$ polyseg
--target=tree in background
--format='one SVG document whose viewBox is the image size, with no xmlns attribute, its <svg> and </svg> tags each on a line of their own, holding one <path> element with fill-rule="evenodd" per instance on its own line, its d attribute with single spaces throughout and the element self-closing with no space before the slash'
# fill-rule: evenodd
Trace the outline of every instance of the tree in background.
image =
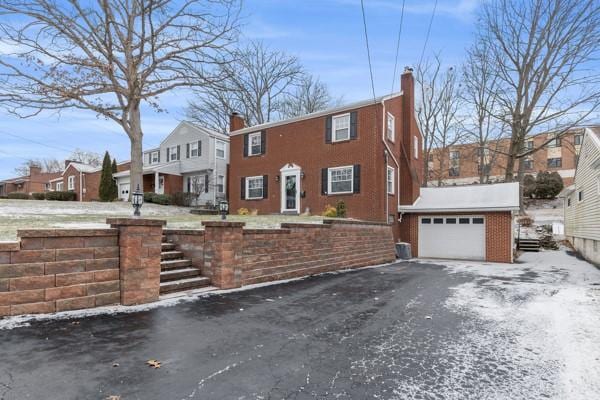
<svg viewBox="0 0 600 400">
<path fill-rule="evenodd" d="M 189 119 L 203 126 L 225 133 L 229 132 L 229 117 L 232 112 L 239 112 L 250 126 L 260 124 L 287 117 L 309 113 L 325 108 L 331 103 L 331 97 L 325 85 L 313 77 L 305 73 L 298 59 L 283 52 L 272 50 L 260 41 L 252 41 L 246 46 L 235 51 L 233 62 L 220 64 L 219 70 L 224 79 L 215 84 L 196 89 L 197 100 L 189 102 L 186 114 Z"/>
<path fill-rule="evenodd" d="M 102 165 L 103 159 L 101 155 L 92 151 L 88 151 L 77 148 L 72 152 L 68 158 L 68 160 L 74 161 L 89 165 L 93 167 L 98 167 Z"/>
<path fill-rule="evenodd" d="M 55 159 L 48 158 L 50 159 L 31 159 L 24 162 L 19 166 L 14 169 L 15 174 L 19 176 L 26 176 L 30 174 L 30 167 L 38 167 L 42 169 L 42 172 L 49 173 L 55 173 L 62 172 L 63 168 L 63 163 Z"/>
<path fill-rule="evenodd" d="M 99 196 L 100 200 L 106 202 L 114 200 L 113 194 L 114 196 L 113 184 L 111 159 L 108 151 L 106 151 L 104 157 L 102 165 L 99 188 Z"/>
<path fill-rule="evenodd" d="M 526 197 L 532 198 L 535 196 L 536 184 L 536 178 L 532 175 L 527 173 L 524 177 L 523 182 L 523 195 Z"/>
<path fill-rule="evenodd" d="M 111 199 L 115 201 L 118 197 L 118 188 L 116 180 L 113 177 L 114 174 L 118 172 L 117 163 L 115 158 L 113 158 L 111 169 L 112 174 L 111 175 Z"/>
<path fill-rule="evenodd" d="M 546 171 L 542 171 L 537 174 L 535 185 L 535 189 L 534 193 L 536 198 L 543 199 L 553 199 L 561 192 L 564 187 L 564 184 L 561 176 L 556 172 L 551 173 Z"/>
<path fill-rule="evenodd" d="M 160 96 L 177 89 L 204 85 L 221 80 L 219 65 L 229 63 L 228 46 L 236 39 L 239 0 L 188 0 L 181 2 L 166 0 L 123 1 L 117 0 L 87 1 L 21 0 L 1 0 L 0 5 L 0 37 L 9 50 L 0 53 L 0 106 L 12 113 L 24 118 L 37 115 L 46 110 L 76 109 L 89 111 L 119 124 L 130 139 L 131 149 L 131 186 L 143 188 L 142 171 L 142 108 L 144 104 L 157 111 L 162 111 L 158 101 Z"/>
</svg>

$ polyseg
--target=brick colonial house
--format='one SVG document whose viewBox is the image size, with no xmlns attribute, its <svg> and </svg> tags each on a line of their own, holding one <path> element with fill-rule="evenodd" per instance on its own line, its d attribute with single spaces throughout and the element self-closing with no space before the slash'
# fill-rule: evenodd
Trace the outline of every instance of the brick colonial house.
<svg viewBox="0 0 600 400">
<path fill-rule="evenodd" d="M 411 70 L 407 68 L 401 77 L 401 93 L 377 98 L 281 121 L 246 127 L 244 119 L 236 114 L 231 115 L 229 200 L 232 213 L 241 208 L 256 209 L 261 214 L 299 214 L 305 212 L 320 215 L 327 205 L 335 206 L 340 200 L 345 203 L 348 217 L 358 219 L 388 223 L 392 225 L 395 239 L 411 243 L 414 255 L 436 257 L 440 255 L 426 250 L 435 247 L 435 242 L 444 243 L 454 234 L 477 236 L 477 241 L 465 241 L 460 251 L 450 254 L 457 258 L 471 258 L 507 262 L 512 262 L 512 213 L 518 205 L 518 191 L 510 190 L 509 206 L 495 198 L 482 197 L 476 205 L 468 201 L 468 194 L 459 189 L 455 192 L 457 207 L 449 210 L 442 202 L 432 201 L 434 210 L 418 208 L 419 200 L 431 197 L 431 193 L 420 193 L 423 172 L 422 138 L 416 123 L 414 108 L 414 80 Z M 433 211 L 444 214 L 441 225 L 438 216 L 433 224 L 435 229 L 421 229 L 411 221 L 423 221 L 420 217 Z M 469 224 L 457 223 L 458 215 L 469 215 Z M 427 243 L 433 240 L 434 245 L 420 249 L 419 242 Z M 441 233 L 440 225 L 448 228 Z M 498 241 L 497 247 L 493 247 L 492 241 Z"/>
<path fill-rule="evenodd" d="M 41 167 L 33 166 L 29 168 L 29 175 L 0 181 L 0 196 L 4 196 L 16 192 L 28 194 L 47 191 L 51 190 L 50 181 L 60 176 L 60 173 L 43 173 Z"/>
<path fill-rule="evenodd" d="M 510 139 L 501 139 L 490 143 L 484 154 L 485 165 L 480 167 L 479 147 L 478 143 L 461 144 L 444 149 L 432 149 L 428 160 L 429 176 L 429 185 L 438 185 L 440 177 L 443 185 L 459 185 L 479 183 L 480 172 L 483 167 L 491 182 L 500 182 L 504 180 L 504 174 L 506 163 L 506 156 L 501 152 L 507 152 L 510 144 Z M 559 172 L 566 187 L 574 182 L 575 170 L 583 139 L 585 127 L 576 127 L 557 139 L 553 132 L 545 132 L 529 136 L 526 142 L 527 148 L 537 148 L 541 146 L 548 140 L 553 140 L 547 145 L 525 159 L 525 172 L 534 175 L 540 171 Z"/>
</svg>

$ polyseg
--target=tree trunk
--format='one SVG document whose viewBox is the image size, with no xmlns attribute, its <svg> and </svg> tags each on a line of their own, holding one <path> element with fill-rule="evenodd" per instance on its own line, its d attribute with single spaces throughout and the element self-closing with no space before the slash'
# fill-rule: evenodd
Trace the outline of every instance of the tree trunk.
<svg viewBox="0 0 600 400">
<path fill-rule="evenodd" d="M 141 125 L 141 120 L 139 103 L 131 108 L 129 118 L 129 124 L 130 130 L 129 135 L 131 143 L 131 147 L 130 184 L 130 199 L 132 194 L 139 187 L 140 192 L 144 192 L 143 181 L 143 146 L 142 148 L 143 135 Z"/>
<path fill-rule="evenodd" d="M 424 172 L 423 174 L 422 187 L 427 187 L 429 178 L 429 160 L 428 162 L 429 157 L 429 153 L 423 155 L 424 161 L 423 159 L 424 166 L 423 170 Z"/>
</svg>

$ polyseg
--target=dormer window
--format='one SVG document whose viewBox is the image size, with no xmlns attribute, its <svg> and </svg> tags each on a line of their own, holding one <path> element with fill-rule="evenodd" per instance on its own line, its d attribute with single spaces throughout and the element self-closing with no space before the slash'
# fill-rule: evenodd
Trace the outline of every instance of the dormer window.
<svg viewBox="0 0 600 400">
<path fill-rule="evenodd" d="M 333 142 L 348 140 L 350 139 L 350 113 L 346 114 L 340 115 L 332 117 Z"/>
</svg>

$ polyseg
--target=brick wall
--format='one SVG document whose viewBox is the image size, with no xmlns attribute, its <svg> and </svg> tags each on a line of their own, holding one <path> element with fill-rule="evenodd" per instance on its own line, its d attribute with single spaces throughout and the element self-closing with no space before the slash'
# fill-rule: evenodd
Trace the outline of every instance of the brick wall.
<svg viewBox="0 0 600 400">
<path fill-rule="evenodd" d="M 512 262 L 513 241 L 512 238 L 512 216 L 511 212 L 486 212 L 474 214 L 485 216 L 486 221 L 485 225 L 486 233 L 486 261 L 493 262 L 501 262 L 508 263 Z M 405 214 L 402 217 L 398 233 L 401 241 L 411 243 L 412 257 L 418 257 L 418 222 L 421 215 L 417 214 Z M 473 215 L 473 213 L 446 213 L 444 214 L 427 214 L 428 217 L 434 217 L 440 215 Z"/>
<path fill-rule="evenodd" d="M 0 243 L 0 316 L 34 313 L 45 313 L 95 307 L 111 304 L 116 304 L 120 302 L 118 233 L 115 229 L 71 230 L 58 229 L 56 230 L 24 230 L 17 232 L 21 242 Z"/>
</svg>

